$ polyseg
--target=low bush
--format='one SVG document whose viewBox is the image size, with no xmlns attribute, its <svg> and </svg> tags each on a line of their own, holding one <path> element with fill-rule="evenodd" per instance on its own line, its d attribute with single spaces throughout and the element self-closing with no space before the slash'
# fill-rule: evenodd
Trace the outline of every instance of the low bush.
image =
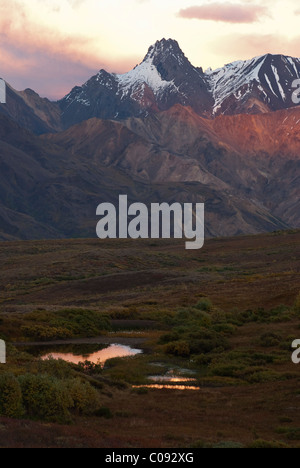
<svg viewBox="0 0 300 468">
<path fill-rule="evenodd" d="M 223 442 L 219 442 L 219 443 L 212 446 L 212 448 L 217 449 L 242 449 L 244 448 L 243 444 L 236 442 L 229 441 L 225 441 Z"/>
<path fill-rule="evenodd" d="M 13 374 L 5 373 L 0 376 L 0 415 L 13 418 L 17 418 L 21 417 L 24 413 L 22 395 L 21 388 L 19 383 L 17 379 Z"/>
<path fill-rule="evenodd" d="M 212 303 L 209 299 L 205 298 L 204 298 L 196 304 L 195 308 L 200 310 L 209 312 L 212 311 L 213 307 Z"/>
<path fill-rule="evenodd" d="M 92 414 L 99 409 L 101 405 L 100 396 L 97 390 L 91 386 L 90 382 L 85 382 L 78 378 L 59 379 L 49 375 L 40 375 L 26 374 L 18 378 L 22 394 L 24 406 L 28 417 L 34 419 L 52 422 L 67 423 L 71 421 L 71 416 L 72 412 L 85 415 Z"/>
<path fill-rule="evenodd" d="M 259 439 L 255 441 L 249 446 L 249 448 L 254 449 L 270 449 L 289 448 L 287 445 L 281 442 L 275 441 L 268 441 L 260 439 Z"/>
<path fill-rule="evenodd" d="M 300 440 L 300 428 L 284 427 L 280 427 L 276 429 L 276 433 L 284 435 L 285 438 L 289 440 L 298 441 Z"/>
<path fill-rule="evenodd" d="M 66 328 L 58 327 L 53 327 L 41 325 L 32 325 L 26 326 L 21 327 L 21 331 L 24 336 L 38 341 L 48 341 L 60 339 L 65 339 L 72 338 L 73 336 L 72 332 Z"/>
<path fill-rule="evenodd" d="M 191 352 L 191 350 L 188 342 L 183 340 L 179 341 L 177 341 L 171 342 L 165 345 L 163 349 L 166 354 L 171 354 L 175 356 L 182 357 L 186 357 L 190 356 Z"/>
<path fill-rule="evenodd" d="M 80 414 L 91 414 L 98 410 L 101 404 L 100 399 L 99 393 L 87 382 L 83 382 L 79 379 L 71 379 L 66 381 L 65 386 L 65 392 L 68 394 L 72 401 L 72 406 L 70 407 Z"/>
<path fill-rule="evenodd" d="M 259 342 L 259 344 L 263 347 L 267 347 L 265 348 L 272 347 L 277 347 L 282 343 L 282 339 L 283 340 L 281 335 L 274 333 L 265 333 L 260 337 Z"/>
<path fill-rule="evenodd" d="M 66 392 L 64 384 L 59 380 L 49 376 L 43 375 L 37 375 L 27 374 L 20 377 L 19 380 L 22 391 L 24 405 L 28 416 L 34 419 L 39 419 L 52 422 L 66 422 L 70 417 L 69 410 L 72 406 L 73 402 L 68 392 Z"/>
<path fill-rule="evenodd" d="M 50 358 L 43 360 L 38 361 L 38 374 L 46 374 L 61 380 L 69 378 L 73 375 L 72 367 L 69 363 L 61 359 L 54 359 L 50 357 Z"/>
<path fill-rule="evenodd" d="M 81 309 L 63 309 L 58 311 L 35 311 L 25 316 L 25 320 L 32 323 L 22 327 L 22 331 L 25 336 L 39 340 L 63 339 L 68 338 L 84 336 L 87 337 L 92 337 L 97 335 L 104 331 L 111 329 L 109 318 L 96 311 Z"/>
</svg>

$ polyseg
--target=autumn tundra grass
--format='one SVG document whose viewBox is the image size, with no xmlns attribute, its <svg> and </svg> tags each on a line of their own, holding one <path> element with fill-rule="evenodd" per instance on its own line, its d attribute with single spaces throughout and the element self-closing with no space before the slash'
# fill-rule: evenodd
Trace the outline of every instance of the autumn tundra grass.
<svg viewBox="0 0 300 468">
<path fill-rule="evenodd" d="M 78 240 L 1 243 L 0 248 L 2 267 L 0 274 L 0 338 L 7 342 L 7 365 L 0 365 L 0 446 L 107 447 L 208 447 L 230 448 L 298 447 L 300 438 L 296 415 L 299 397 L 299 368 L 291 360 L 293 340 L 300 338 L 300 284 L 299 279 L 300 231 L 289 231 L 256 236 L 209 240 L 200 252 L 185 251 L 177 241 L 111 241 Z M 51 343 L 60 344 L 60 351 L 71 352 L 75 343 L 85 347 L 85 351 L 118 342 L 142 348 L 143 353 L 129 358 L 117 358 L 101 363 L 84 362 L 78 365 L 52 359 L 41 360 L 40 355 L 51 350 Z M 149 388 L 151 375 L 158 382 L 171 375 L 176 376 L 169 390 Z M 176 389 L 177 380 L 181 378 L 183 387 L 195 386 L 194 391 Z M 32 435 L 30 439 L 24 431 L 24 423 Z"/>
</svg>

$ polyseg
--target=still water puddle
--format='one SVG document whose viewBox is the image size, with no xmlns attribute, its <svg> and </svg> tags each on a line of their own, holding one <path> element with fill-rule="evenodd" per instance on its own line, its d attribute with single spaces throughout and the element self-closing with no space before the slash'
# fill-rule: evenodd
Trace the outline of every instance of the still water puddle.
<svg viewBox="0 0 300 468">
<path fill-rule="evenodd" d="M 176 385 L 158 384 L 150 384 L 152 385 L 133 386 L 133 388 L 139 388 L 158 389 L 176 390 L 187 391 L 199 391 L 200 389 L 199 387 L 195 386 Z"/>
<path fill-rule="evenodd" d="M 167 373 L 166 375 L 162 376 L 156 375 L 158 376 L 149 376 L 148 379 L 154 382 L 163 383 L 179 383 L 196 382 L 196 380 L 195 378 L 191 378 L 183 377 L 179 375 L 176 375 L 172 373 Z"/>
<path fill-rule="evenodd" d="M 199 390 L 199 387 L 195 385 L 197 381 L 195 378 L 185 377 L 181 375 L 177 375 L 175 369 L 170 369 L 165 375 L 161 375 L 149 376 L 147 379 L 154 383 L 143 386 L 137 387 L 134 388 L 141 388 L 158 389 L 181 390 L 185 391 L 188 390 L 195 390 L 193 391 Z M 189 373 L 193 373 L 194 372 L 183 369 L 181 371 Z M 180 371 L 179 367 L 176 371 Z"/>
<path fill-rule="evenodd" d="M 91 353 L 80 354 L 73 352 L 60 352 L 56 351 L 50 352 L 41 356 L 41 359 L 44 360 L 51 358 L 58 360 L 59 359 L 75 364 L 84 363 L 86 360 L 95 364 L 100 364 L 104 367 L 107 360 L 114 358 L 120 358 L 134 356 L 140 354 L 142 354 L 142 350 L 131 348 L 132 347 L 117 344 L 113 344 L 105 348 Z"/>
<path fill-rule="evenodd" d="M 83 363 L 87 361 L 91 362 L 95 364 L 99 364 L 104 368 L 105 364 L 109 359 L 118 358 L 122 358 L 139 355 L 144 352 L 140 349 L 136 349 L 132 347 L 119 344 L 113 344 L 108 346 L 92 345 L 76 345 L 48 347 L 37 347 L 31 352 L 43 360 L 51 358 L 58 360 L 60 359 L 75 364 Z M 170 369 L 163 375 L 153 375 L 148 377 L 149 384 L 140 386 L 133 386 L 133 388 L 166 389 L 168 390 L 195 391 L 201 390 L 196 384 L 197 380 L 191 377 L 187 377 L 179 374 L 187 374 L 193 375 L 194 372 L 187 369 L 178 368 L 174 369 Z"/>
</svg>

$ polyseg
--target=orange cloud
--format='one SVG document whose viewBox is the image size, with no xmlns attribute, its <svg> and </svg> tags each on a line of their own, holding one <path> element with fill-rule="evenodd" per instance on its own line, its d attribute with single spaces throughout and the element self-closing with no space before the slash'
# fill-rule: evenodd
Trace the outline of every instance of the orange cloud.
<svg viewBox="0 0 300 468">
<path fill-rule="evenodd" d="M 181 10 L 178 14 L 179 17 L 189 19 L 207 20 L 234 23 L 253 23 L 259 21 L 262 16 L 269 16 L 268 8 L 258 5 L 247 5 L 227 3 L 212 3 L 207 5 L 197 6 L 193 6 Z"/>
<path fill-rule="evenodd" d="M 73 86 L 81 84 L 102 68 L 119 73 L 127 72 L 138 62 L 136 58 L 130 57 L 119 60 L 112 60 L 96 52 L 97 46 L 94 39 L 78 35 L 67 35 L 54 29 L 42 27 L 31 20 L 24 6 L 19 2 L 12 0 L 8 2 L 0 0 L 0 68 L 1 76 L 18 89 L 30 87 L 44 96 L 54 99 L 61 98 L 64 94 L 68 93 Z"/>
</svg>

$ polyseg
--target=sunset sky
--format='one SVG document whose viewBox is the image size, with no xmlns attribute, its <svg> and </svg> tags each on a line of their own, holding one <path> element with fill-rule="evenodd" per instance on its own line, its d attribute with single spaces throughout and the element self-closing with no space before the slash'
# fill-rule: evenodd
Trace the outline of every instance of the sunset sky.
<svg viewBox="0 0 300 468">
<path fill-rule="evenodd" d="M 52 99 L 63 97 L 73 86 L 81 84 L 101 68 L 114 72 L 126 72 L 142 60 L 150 45 L 163 37 L 177 40 L 186 55 L 195 66 L 216 68 L 238 59 L 246 59 L 269 52 L 300 57 L 300 9 L 299 0 L 234 0 L 230 1 L 210 0 L 55 0 L 0 0 L 0 76 L 19 90 L 29 87 Z"/>
</svg>

